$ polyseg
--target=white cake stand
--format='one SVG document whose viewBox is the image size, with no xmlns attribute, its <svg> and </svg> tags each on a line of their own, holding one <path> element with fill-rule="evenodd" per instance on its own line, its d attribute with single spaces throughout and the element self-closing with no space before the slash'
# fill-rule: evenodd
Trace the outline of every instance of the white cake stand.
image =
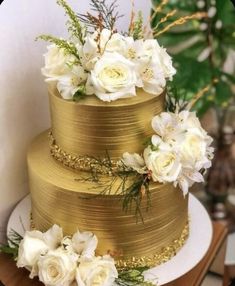
<svg viewBox="0 0 235 286">
<path fill-rule="evenodd" d="M 211 221 L 208 214 L 202 205 L 194 196 L 190 194 L 189 199 L 189 204 L 190 234 L 188 240 L 176 256 L 169 261 L 161 265 L 151 269 L 146 273 L 145 277 L 151 279 L 155 278 L 159 286 L 172 281 L 178 278 L 188 272 L 200 262 L 206 253 L 211 243 L 213 230 Z M 30 195 L 27 195 L 16 207 L 10 217 L 7 228 L 7 234 L 13 229 L 23 236 L 25 231 L 30 229 L 30 222 L 31 204 Z"/>
</svg>

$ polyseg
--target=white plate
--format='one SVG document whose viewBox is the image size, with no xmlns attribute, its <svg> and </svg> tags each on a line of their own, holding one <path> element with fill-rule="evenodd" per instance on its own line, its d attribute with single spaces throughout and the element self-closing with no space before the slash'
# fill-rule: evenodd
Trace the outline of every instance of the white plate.
<svg viewBox="0 0 235 286">
<path fill-rule="evenodd" d="M 211 221 L 207 212 L 200 202 L 191 194 L 189 197 L 189 204 L 190 234 L 188 240 L 176 256 L 169 261 L 161 265 L 151 269 L 146 273 L 145 277 L 151 279 L 156 278 L 159 286 L 172 281 L 180 277 L 189 271 L 200 262 L 206 253 L 211 243 L 213 231 Z M 7 228 L 7 234 L 12 229 L 23 235 L 25 231 L 30 229 L 30 222 L 31 202 L 29 194 L 16 206 L 10 217 Z"/>
</svg>

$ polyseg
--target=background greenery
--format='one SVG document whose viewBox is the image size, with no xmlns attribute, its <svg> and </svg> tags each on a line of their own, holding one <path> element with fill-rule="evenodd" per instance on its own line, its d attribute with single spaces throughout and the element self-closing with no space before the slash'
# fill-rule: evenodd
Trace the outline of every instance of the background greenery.
<svg viewBox="0 0 235 286">
<path fill-rule="evenodd" d="M 190 98 L 201 89 L 212 82 L 214 78 L 218 78 L 218 83 L 212 87 L 208 93 L 198 102 L 196 108 L 201 116 L 209 107 L 214 106 L 226 107 L 233 98 L 233 93 L 231 89 L 232 84 L 235 84 L 235 79 L 234 74 L 229 74 L 224 71 L 223 67 L 230 50 L 235 50 L 235 9 L 231 1 L 227 0 L 169 0 L 162 10 L 156 14 L 152 21 L 152 27 L 159 31 L 172 22 L 182 16 L 204 11 L 209 13 L 209 17 L 198 20 L 188 21 L 185 25 L 177 26 L 167 32 L 157 37 L 158 41 L 167 48 L 173 57 L 175 66 L 178 72 L 174 78 L 173 84 L 177 86 L 182 94 L 185 94 L 188 99 Z M 156 28 L 157 22 L 175 8 L 177 10 L 176 14 L 168 20 L 168 22 L 163 23 Z M 153 4 L 157 7 L 164 1 L 158 0 L 153 0 Z"/>
</svg>

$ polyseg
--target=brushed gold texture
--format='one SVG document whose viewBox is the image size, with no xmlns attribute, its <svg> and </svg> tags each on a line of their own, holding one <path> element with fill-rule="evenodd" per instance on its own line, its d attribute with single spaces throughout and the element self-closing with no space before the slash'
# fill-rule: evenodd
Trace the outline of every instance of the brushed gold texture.
<svg viewBox="0 0 235 286">
<path fill-rule="evenodd" d="M 62 99 L 55 87 L 52 85 L 49 86 L 49 93 L 52 128 L 52 133 L 56 141 L 60 148 L 72 156 L 76 155 L 103 156 L 107 150 L 112 158 L 120 158 L 124 152 L 139 153 L 143 151 L 146 138 L 150 137 L 154 133 L 151 126 L 151 121 L 153 117 L 164 110 L 164 106 L 165 92 L 158 96 L 152 95 L 145 92 L 141 89 L 138 89 L 137 96 L 130 98 L 117 100 L 113 102 L 103 102 L 94 95 L 89 96 L 76 102 Z"/>
<path fill-rule="evenodd" d="M 32 213 L 35 227 L 41 231 L 45 231 L 55 223 L 63 227 L 65 234 L 72 234 L 78 229 L 82 231 L 90 231 L 95 233 L 99 240 L 97 252 L 99 254 L 111 253 L 124 258 L 133 257 L 150 256 L 161 251 L 165 247 L 172 244 L 173 241 L 180 238 L 188 220 L 188 197 L 183 197 L 182 191 L 169 184 L 164 185 L 153 183 L 150 184 L 151 199 L 151 207 L 146 211 L 147 200 L 145 197 L 142 202 L 142 212 L 144 219 L 144 224 L 140 220 L 136 222 L 135 210 L 134 206 L 126 214 L 122 209 L 122 201 L 120 195 L 101 195 L 98 189 L 91 188 L 95 184 L 89 181 L 83 182 L 76 180 L 79 178 L 88 174 L 84 172 L 75 171 L 65 167 L 50 156 L 50 149 L 48 143 L 48 130 L 35 139 L 30 148 L 28 154 L 28 163 L 31 195 L 32 197 Z"/>
</svg>

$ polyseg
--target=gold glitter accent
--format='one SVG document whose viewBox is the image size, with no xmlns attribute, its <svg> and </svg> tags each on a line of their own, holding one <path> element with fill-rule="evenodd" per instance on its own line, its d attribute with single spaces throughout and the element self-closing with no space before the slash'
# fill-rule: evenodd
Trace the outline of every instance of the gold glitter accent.
<svg viewBox="0 0 235 286">
<path fill-rule="evenodd" d="M 51 131 L 49 133 L 50 151 L 51 155 L 58 161 L 62 163 L 63 165 L 79 171 L 89 171 L 93 170 L 99 173 L 109 175 L 111 168 L 113 172 L 114 172 L 118 170 L 122 171 L 123 169 L 120 164 L 121 160 L 113 160 L 108 157 L 108 153 L 106 158 L 97 158 L 86 156 L 78 156 L 72 155 L 66 152 L 56 144 L 56 141 Z"/>
<path fill-rule="evenodd" d="M 31 211 L 30 216 L 30 230 L 36 230 L 36 229 L 35 225 L 33 221 L 33 216 Z"/>
<path fill-rule="evenodd" d="M 148 267 L 150 268 L 159 265 L 168 261 L 177 254 L 179 250 L 183 247 L 189 235 L 189 223 L 187 222 L 179 238 L 179 239 L 174 240 L 171 244 L 161 250 L 161 252 L 157 253 L 152 256 L 131 257 L 126 259 L 116 261 L 116 265 L 119 270 L 125 270 L 140 267 Z"/>
</svg>

